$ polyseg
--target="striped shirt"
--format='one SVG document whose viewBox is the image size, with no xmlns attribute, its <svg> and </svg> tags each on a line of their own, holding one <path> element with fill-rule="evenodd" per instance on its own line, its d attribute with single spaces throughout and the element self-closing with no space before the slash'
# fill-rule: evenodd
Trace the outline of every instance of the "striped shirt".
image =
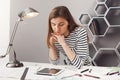
<svg viewBox="0 0 120 80">
<path fill-rule="evenodd" d="M 76 54 L 75 58 L 71 61 L 69 60 L 62 47 L 57 41 L 55 44 L 58 55 L 61 54 L 65 55 L 64 56 L 64 60 L 65 59 L 64 61 L 66 62 L 66 64 L 77 66 L 75 67 L 79 68 L 84 65 L 91 65 L 91 58 L 89 56 L 89 50 L 87 40 L 87 31 L 82 27 L 80 27 L 74 30 L 74 31 L 70 33 L 70 35 L 65 38 L 66 43 L 68 44 L 72 51 Z M 54 64 L 58 64 L 59 63 L 59 59 L 55 60 L 50 60 L 50 62 Z"/>
</svg>

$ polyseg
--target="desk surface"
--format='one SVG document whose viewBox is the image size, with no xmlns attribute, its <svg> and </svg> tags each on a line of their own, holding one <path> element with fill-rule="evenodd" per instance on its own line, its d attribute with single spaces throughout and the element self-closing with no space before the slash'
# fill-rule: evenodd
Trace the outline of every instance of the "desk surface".
<svg viewBox="0 0 120 80">
<path fill-rule="evenodd" d="M 16 68 L 6 68 L 5 63 L 6 65 L 7 61 L 6 62 L 4 61 L 3 63 L 3 60 L 0 60 L 0 80 L 120 80 L 120 75 L 116 74 L 112 75 L 105 75 L 109 72 L 120 71 L 120 68 L 116 67 L 102 67 L 88 66 L 84 66 L 80 69 L 77 69 L 73 66 L 55 65 L 54 65 L 47 63 L 40 63 L 26 62 L 22 62 L 24 63 L 24 67 Z M 42 67 L 56 68 L 60 68 L 65 70 L 63 72 L 56 76 L 51 76 L 41 75 L 37 75 L 35 74 L 38 68 L 44 68 Z M 24 79 L 21 79 L 21 78 L 25 72 L 26 68 L 29 68 L 26 75 Z M 92 70 L 91 72 L 87 71 L 82 73 L 80 72 L 84 70 L 87 69 Z M 100 79 L 88 76 L 85 75 L 90 75 L 98 77 L 100 77 Z M 83 77 L 76 76 L 73 74 L 81 74 L 82 76 Z M 70 77 L 71 76 L 73 77 Z"/>
</svg>

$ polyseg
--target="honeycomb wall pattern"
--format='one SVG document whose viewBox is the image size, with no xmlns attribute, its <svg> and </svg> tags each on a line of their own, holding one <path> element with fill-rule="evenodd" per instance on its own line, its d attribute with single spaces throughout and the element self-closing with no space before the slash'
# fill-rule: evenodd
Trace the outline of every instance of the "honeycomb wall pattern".
<svg viewBox="0 0 120 80">
<path fill-rule="evenodd" d="M 92 59 L 94 65 L 97 66 L 120 66 L 120 0 L 96 0 L 97 4 L 95 6 L 94 10 L 97 16 L 98 17 L 94 16 L 90 18 L 90 17 L 89 13 L 87 13 L 81 14 L 79 19 L 81 24 L 83 25 L 81 26 L 87 25 L 86 27 L 89 33 L 91 33 L 91 36 L 93 36 L 93 38 L 91 42 L 89 44 L 89 49 L 90 55 Z"/>
</svg>

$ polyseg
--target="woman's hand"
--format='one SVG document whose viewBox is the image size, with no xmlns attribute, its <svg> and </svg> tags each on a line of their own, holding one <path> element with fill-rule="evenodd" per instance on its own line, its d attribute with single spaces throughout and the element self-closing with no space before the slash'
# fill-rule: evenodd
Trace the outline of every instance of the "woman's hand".
<svg viewBox="0 0 120 80">
<path fill-rule="evenodd" d="M 50 42 L 51 47 L 53 47 L 55 42 L 57 41 L 57 38 L 52 34 L 54 33 L 51 33 Z"/>
<path fill-rule="evenodd" d="M 56 35 L 54 34 L 52 35 L 56 37 L 56 42 L 57 40 L 60 45 L 64 45 L 65 44 L 65 40 L 64 35 Z"/>
</svg>

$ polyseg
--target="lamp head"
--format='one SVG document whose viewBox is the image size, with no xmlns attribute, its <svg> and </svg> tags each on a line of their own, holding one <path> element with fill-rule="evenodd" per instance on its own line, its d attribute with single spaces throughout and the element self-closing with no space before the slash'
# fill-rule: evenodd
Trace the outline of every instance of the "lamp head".
<svg viewBox="0 0 120 80">
<path fill-rule="evenodd" d="M 36 16 L 40 13 L 39 12 L 32 8 L 28 8 L 26 9 L 20 13 L 19 12 L 18 16 L 23 19 L 26 18 L 31 18 Z"/>
</svg>

